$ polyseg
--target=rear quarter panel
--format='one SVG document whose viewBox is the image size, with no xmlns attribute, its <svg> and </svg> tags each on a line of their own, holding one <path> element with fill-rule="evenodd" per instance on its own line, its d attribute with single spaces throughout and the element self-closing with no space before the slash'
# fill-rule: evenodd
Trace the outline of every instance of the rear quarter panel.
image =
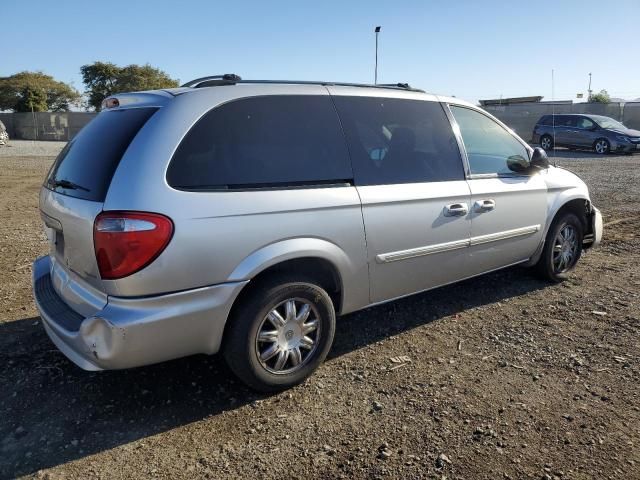
<svg viewBox="0 0 640 480">
<path fill-rule="evenodd" d="M 206 88 L 176 97 L 172 103 L 153 116 L 132 143 L 117 170 L 107 196 L 104 210 L 135 210 L 161 213 L 171 217 L 175 226 L 175 233 L 168 247 L 150 266 L 126 278 L 106 282 L 110 294 L 121 296 L 143 296 L 183 290 L 232 281 L 247 280 L 277 261 L 314 255 L 330 261 L 339 272 L 343 287 L 343 313 L 369 304 L 368 274 L 364 230 L 359 197 L 354 186 L 273 190 L 198 192 L 179 191 L 169 186 L 166 181 L 166 172 L 170 159 L 184 135 L 201 116 L 215 106 L 243 96 L 276 94 L 329 95 L 325 87 L 314 85 L 297 86 L 277 85 L 261 86 L 239 85 L 232 88 Z"/>
</svg>

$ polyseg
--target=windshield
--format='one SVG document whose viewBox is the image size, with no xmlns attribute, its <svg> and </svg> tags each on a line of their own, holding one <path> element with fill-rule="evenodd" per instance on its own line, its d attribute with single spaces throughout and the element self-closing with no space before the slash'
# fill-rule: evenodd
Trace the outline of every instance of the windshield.
<svg viewBox="0 0 640 480">
<path fill-rule="evenodd" d="M 626 129 L 628 128 L 621 123 L 611 118 L 602 116 L 594 116 L 590 117 L 602 128 L 607 129 Z"/>
</svg>

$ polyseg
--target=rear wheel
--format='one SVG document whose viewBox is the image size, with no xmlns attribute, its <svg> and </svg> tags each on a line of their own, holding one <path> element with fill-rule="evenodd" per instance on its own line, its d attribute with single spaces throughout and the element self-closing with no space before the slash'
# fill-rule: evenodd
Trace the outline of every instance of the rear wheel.
<svg viewBox="0 0 640 480">
<path fill-rule="evenodd" d="M 570 212 L 559 214 L 554 220 L 548 232 L 541 257 L 536 265 L 536 269 L 541 276 L 547 279 L 556 282 L 560 282 L 568 278 L 569 274 L 575 267 L 582 253 L 583 229 L 582 223 L 576 215 Z"/>
<path fill-rule="evenodd" d="M 608 140 L 603 138 L 596 140 L 594 144 L 594 149 L 596 153 L 601 154 L 605 154 L 609 153 L 610 149 L 610 144 Z"/>
<path fill-rule="evenodd" d="M 543 135 L 540 140 L 540 145 L 544 150 L 548 150 L 552 149 L 554 144 L 553 139 L 550 135 Z"/>
<path fill-rule="evenodd" d="M 324 360 L 331 347 L 335 331 L 335 313 L 333 304 L 327 292 L 313 282 L 289 277 L 279 277 L 255 286 L 248 297 L 229 320 L 229 329 L 226 333 L 223 354 L 231 370 L 247 385 L 259 391 L 276 391 L 286 389 L 302 382 L 310 376 Z"/>
</svg>

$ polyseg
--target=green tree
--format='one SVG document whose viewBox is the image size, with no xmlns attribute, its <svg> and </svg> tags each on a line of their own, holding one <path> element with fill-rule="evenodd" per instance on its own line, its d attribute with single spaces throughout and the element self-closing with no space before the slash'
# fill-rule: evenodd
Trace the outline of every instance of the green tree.
<svg viewBox="0 0 640 480">
<path fill-rule="evenodd" d="M 34 111 L 69 111 L 71 105 L 79 104 L 81 96 L 74 88 L 67 84 L 56 80 L 52 77 L 41 72 L 35 72 L 23 71 L 8 77 L 0 77 L 0 110 L 31 111 L 31 104 Z"/>
<path fill-rule="evenodd" d="M 112 94 L 126 92 L 178 87 L 178 81 L 169 77 L 165 72 L 150 65 L 130 65 L 123 67 L 107 62 L 95 62 L 81 67 L 81 72 L 86 89 L 86 93 L 88 100 L 88 105 L 99 112 L 103 100 Z"/>
<path fill-rule="evenodd" d="M 607 91 L 603 89 L 598 93 L 591 95 L 589 101 L 593 103 L 601 103 L 606 104 L 610 103 L 610 96 Z"/>
<path fill-rule="evenodd" d="M 20 112 L 29 112 L 34 111 L 39 112 L 48 110 L 47 99 L 46 92 L 42 89 L 29 86 L 26 86 L 21 93 L 17 104 L 16 105 L 15 111 Z"/>
<path fill-rule="evenodd" d="M 116 91 L 116 85 L 120 70 L 114 63 L 94 62 L 93 64 L 81 66 L 80 70 L 86 89 L 85 94 L 87 97 L 87 103 L 97 111 L 101 109 L 102 100 Z"/>
</svg>

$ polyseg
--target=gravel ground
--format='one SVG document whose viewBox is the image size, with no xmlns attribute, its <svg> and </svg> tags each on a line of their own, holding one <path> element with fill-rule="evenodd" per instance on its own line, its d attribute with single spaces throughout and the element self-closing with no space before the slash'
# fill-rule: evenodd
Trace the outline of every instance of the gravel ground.
<svg viewBox="0 0 640 480">
<path fill-rule="evenodd" d="M 198 356 L 127 371 L 92 373 L 81 371 L 57 352 L 44 333 L 31 298 L 30 262 L 46 250 L 37 207 L 37 192 L 52 158 L 26 157 L 0 160 L 0 221 L 4 227 L 0 239 L 0 439 L 0 478 L 23 477 L 48 478 L 290 478 L 640 479 L 640 302 L 639 239 L 640 157 L 594 157 L 589 154 L 559 152 L 557 161 L 584 177 L 607 222 L 603 246 L 585 255 L 572 278 L 557 286 L 537 280 L 522 268 L 512 268 L 340 318 L 331 356 L 308 383 L 272 397 L 255 394 L 236 382 L 219 357 Z"/>
<path fill-rule="evenodd" d="M 0 158 L 5 157 L 30 156 L 56 156 L 66 144 L 66 142 L 54 141 L 41 141 L 19 140 L 10 140 L 8 144 L 0 147 Z"/>
</svg>

